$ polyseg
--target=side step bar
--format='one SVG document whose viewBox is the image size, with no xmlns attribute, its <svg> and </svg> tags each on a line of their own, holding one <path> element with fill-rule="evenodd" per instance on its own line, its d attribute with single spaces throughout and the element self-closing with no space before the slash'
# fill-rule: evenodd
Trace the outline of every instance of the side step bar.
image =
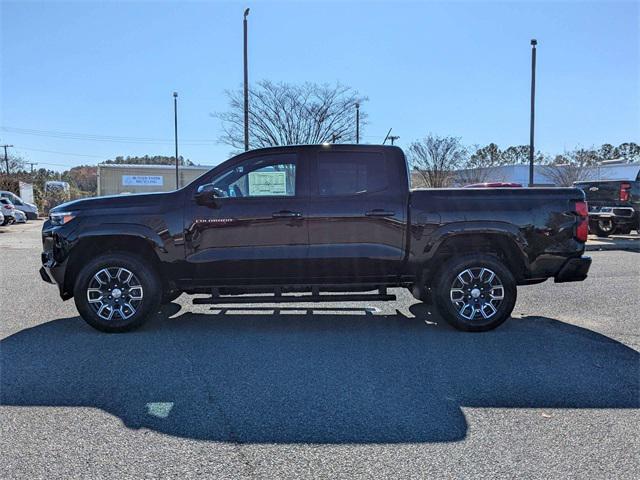
<svg viewBox="0 0 640 480">
<path fill-rule="evenodd" d="M 205 298 L 193 298 L 193 304 L 241 304 L 264 303 L 305 303 L 334 302 L 389 301 L 396 301 L 396 295 L 386 293 L 386 289 L 380 288 L 377 294 L 321 294 L 316 290 L 311 294 L 291 294 L 283 295 L 277 291 L 272 295 L 243 295 L 239 296 L 229 295 L 219 295 L 214 292 L 211 297 Z"/>
</svg>

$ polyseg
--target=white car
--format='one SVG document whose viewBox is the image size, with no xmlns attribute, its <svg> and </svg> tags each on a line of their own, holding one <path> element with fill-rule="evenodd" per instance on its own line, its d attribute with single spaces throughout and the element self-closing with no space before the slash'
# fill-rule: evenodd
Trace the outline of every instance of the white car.
<svg viewBox="0 0 640 480">
<path fill-rule="evenodd" d="M 28 220 L 33 220 L 37 219 L 38 215 L 38 209 L 36 205 L 29 203 L 25 202 L 19 197 L 13 193 L 9 191 L 0 191 L 0 198 L 5 198 L 11 202 L 17 210 L 24 212 Z"/>
<path fill-rule="evenodd" d="M 1 211 L 0 214 L 0 226 L 4 225 L 4 216 Z"/>
</svg>

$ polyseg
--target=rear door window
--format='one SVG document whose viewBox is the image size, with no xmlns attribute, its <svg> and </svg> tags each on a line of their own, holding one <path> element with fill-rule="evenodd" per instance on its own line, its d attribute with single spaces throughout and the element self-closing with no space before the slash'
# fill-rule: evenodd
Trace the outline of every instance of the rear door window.
<svg viewBox="0 0 640 480">
<path fill-rule="evenodd" d="M 388 185 L 387 161 L 382 153 L 374 152 L 321 152 L 318 157 L 318 168 L 317 172 L 318 184 L 318 192 L 320 196 L 334 196 L 363 194 L 385 190 Z"/>
</svg>

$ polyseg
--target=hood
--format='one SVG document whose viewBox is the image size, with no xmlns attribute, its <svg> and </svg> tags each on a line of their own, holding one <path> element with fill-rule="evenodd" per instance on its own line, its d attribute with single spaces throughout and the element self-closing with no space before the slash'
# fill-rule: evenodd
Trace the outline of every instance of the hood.
<svg viewBox="0 0 640 480">
<path fill-rule="evenodd" d="M 179 193 L 174 191 L 172 192 L 149 193 L 137 194 L 130 194 L 107 196 L 85 198 L 72 201 L 61 204 L 51 209 L 51 213 L 71 211 L 78 211 L 124 207 L 153 205 L 170 199 Z"/>
</svg>

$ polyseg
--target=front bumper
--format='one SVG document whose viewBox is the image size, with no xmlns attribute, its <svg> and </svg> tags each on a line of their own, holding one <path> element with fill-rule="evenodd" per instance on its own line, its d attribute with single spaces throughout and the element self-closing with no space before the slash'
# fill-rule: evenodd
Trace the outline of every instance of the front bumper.
<svg viewBox="0 0 640 480">
<path fill-rule="evenodd" d="M 582 281 L 587 278 L 589 269 L 591 265 L 592 261 L 591 257 L 585 256 L 577 258 L 572 258 L 567 260 L 556 275 L 555 274 L 554 281 L 558 283 L 578 281 Z"/>
<path fill-rule="evenodd" d="M 41 253 L 42 266 L 39 270 L 39 273 L 43 281 L 48 283 L 57 285 L 61 296 L 63 299 L 67 299 L 71 297 L 69 293 L 64 291 L 64 281 L 67 262 L 68 261 L 58 262 L 54 260 L 50 252 L 45 251 Z"/>
</svg>

